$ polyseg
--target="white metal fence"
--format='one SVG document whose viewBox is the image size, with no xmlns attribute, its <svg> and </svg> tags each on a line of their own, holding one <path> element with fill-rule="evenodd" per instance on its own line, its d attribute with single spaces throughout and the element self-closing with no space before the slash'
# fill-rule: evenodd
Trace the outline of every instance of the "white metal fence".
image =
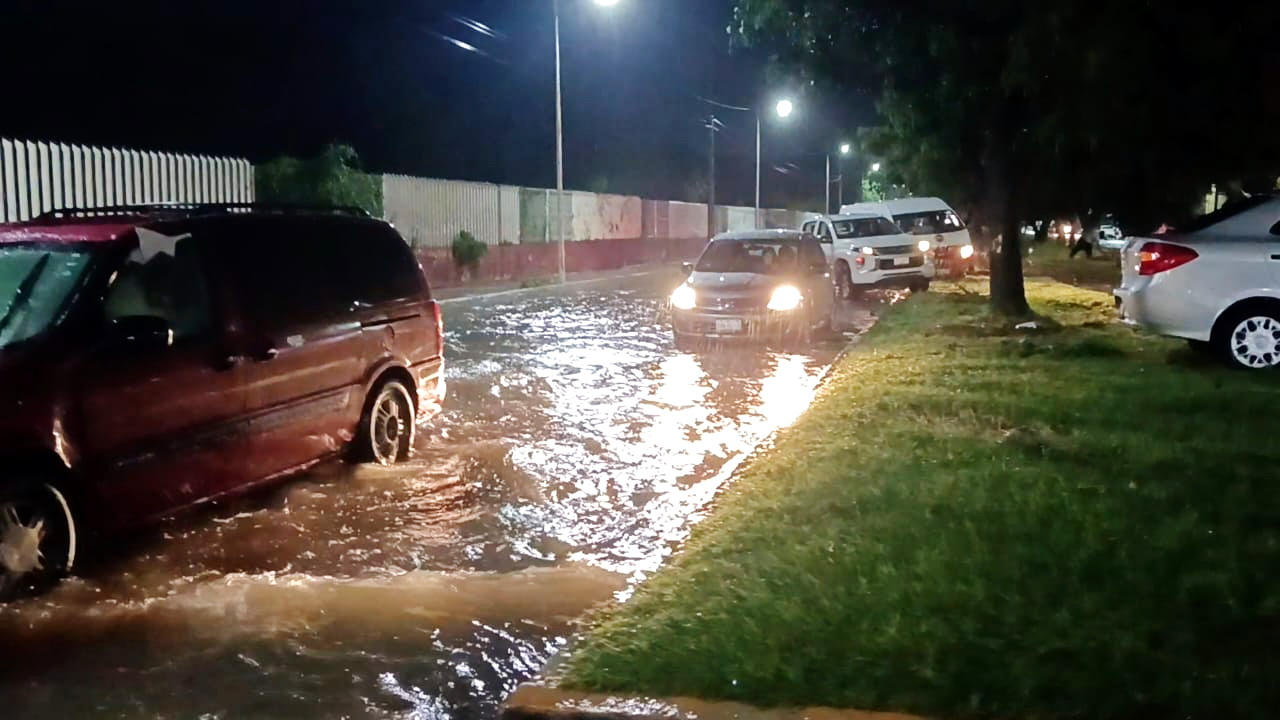
<svg viewBox="0 0 1280 720">
<path fill-rule="evenodd" d="M 0 139 L 0 223 L 25 221 L 50 210 L 164 202 L 251 202 L 254 198 L 253 167 L 247 160 L 16 140 Z"/>
</svg>

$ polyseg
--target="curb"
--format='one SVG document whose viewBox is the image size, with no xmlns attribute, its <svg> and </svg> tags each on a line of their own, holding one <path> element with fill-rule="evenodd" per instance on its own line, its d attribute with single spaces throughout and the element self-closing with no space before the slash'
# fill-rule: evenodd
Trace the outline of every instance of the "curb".
<svg viewBox="0 0 1280 720">
<path fill-rule="evenodd" d="M 502 705 L 499 720 L 926 720 L 919 716 L 898 713 L 862 711 L 821 707 L 773 709 L 764 709 L 736 702 L 707 701 L 689 698 L 658 698 L 601 694 L 567 691 L 530 683 L 521 685 Z"/>
</svg>

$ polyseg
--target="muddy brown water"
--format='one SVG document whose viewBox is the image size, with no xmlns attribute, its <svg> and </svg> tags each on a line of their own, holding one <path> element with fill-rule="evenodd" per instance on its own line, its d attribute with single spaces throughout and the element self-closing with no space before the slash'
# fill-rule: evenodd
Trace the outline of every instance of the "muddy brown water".
<svg viewBox="0 0 1280 720">
<path fill-rule="evenodd" d="M 416 459 L 396 468 L 325 466 L 270 492 L 184 518 L 130 543 L 47 596 L 0 608 L 0 718 L 491 718 L 504 697 L 563 646 L 576 618 L 592 606 L 624 595 L 636 580 L 660 566 L 745 454 L 804 410 L 842 342 L 821 343 L 806 356 L 733 347 L 691 354 L 673 350 L 663 306 L 674 277 L 664 273 L 638 278 L 447 303 L 449 400 L 445 414 L 420 430 Z M 851 324 L 867 325 L 866 311 L 846 308 Z"/>
</svg>

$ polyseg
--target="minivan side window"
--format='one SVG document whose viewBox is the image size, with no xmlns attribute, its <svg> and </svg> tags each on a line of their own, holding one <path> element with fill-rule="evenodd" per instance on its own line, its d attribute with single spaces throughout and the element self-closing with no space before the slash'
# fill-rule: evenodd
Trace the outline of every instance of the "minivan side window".
<svg viewBox="0 0 1280 720">
<path fill-rule="evenodd" d="M 324 320 L 348 308 L 349 304 L 338 286 L 341 275 L 341 258 L 334 258 L 323 243 L 314 242 L 313 225 L 306 223 L 246 223 L 227 227 L 225 238 L 219 238 L 216 247 L 237 290 L 238 301 L 246 318 L 254 324 L 275 329 L 289 328 Z"/>
<path fill-rule="evenodd" d="M 137 316 L 158 317 L 166 320 L 172 330 L 175 343 L 205 334 L 212 326 L 212 317 L 205 269 L 194 239 L 188 236 L 176 241 L 173 254 L 158 252 L 146 258 L 141 251 L 135 251 L 118 271 L 107 292 L 104 308 L 108 320 Z"/>
</svg>

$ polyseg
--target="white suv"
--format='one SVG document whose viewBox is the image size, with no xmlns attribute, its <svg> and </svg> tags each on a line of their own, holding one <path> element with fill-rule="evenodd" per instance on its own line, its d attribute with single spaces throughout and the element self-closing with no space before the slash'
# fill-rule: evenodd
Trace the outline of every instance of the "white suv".
<svg viewBox="0 0 1280 720">
<path fill-rule="evenodd" d="M 832 265 L 832 271 L 839 297 L 844 298 L 856 297 L 868 289 L 889 287 L 908 288 L 914 291 L 927 291 L 935 272 L 930 252 L 931 241 L 913 237 L 881 215 L 868 213 L 852 213 L 830 216 L 820 216 L 804 222 L 802 229 L 818 237 Z"/>
<path fill-rule="evenodd" d="M 1163 334 L 1187 339 L 1197 346 L 1213 348 L 1233 363 L 1246 368 L 1268 368 L 1280 365 L 1280 197 L 1254 196 L 1202 217 L 1169 234 L 1129 240 L 1122 254 L 1123 282 L 1114 292 L 1123 321 Z"/>
</svg>

